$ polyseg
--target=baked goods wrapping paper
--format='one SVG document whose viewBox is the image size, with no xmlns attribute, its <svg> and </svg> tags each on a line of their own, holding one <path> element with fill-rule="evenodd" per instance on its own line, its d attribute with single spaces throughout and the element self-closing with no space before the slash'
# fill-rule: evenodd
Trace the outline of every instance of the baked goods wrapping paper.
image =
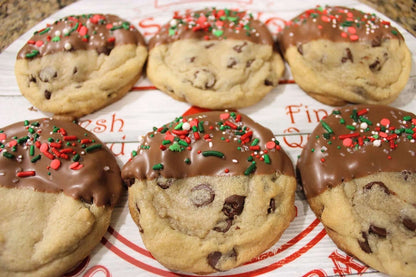
<svg viewBox="0 0 416 277">
<path fill-rule="evenodd" d="M 159 30 L 160 26 L 169 20 L 174 12 L 215 6 L 219 8 L 236 8 L 250 11 L 254 17 L 265 22 L 274 36 L 283 26 L 285 20 L 289 20 L 304 10 L 317 5 L 341 5 L 373 13 L 389 21 L 389 19 L 360 2 L 349 0 L 333 0 L 328 3 L 320 1 L 238 0 L 207 1 L 191 0 L 125 0 L 111 1 L 90 0 L 77 2 L 59 11 L 43 21 L 22 36 L 7 48 L 0 56 L 0 126 L 5 126 L 18 121 L 50 116 L 35 109 L 20 93 L 14 75 L 14 65 L 17 53 L 35 31 L 43 28 L 46 24 L 68 15 L 91 13 L 113 13 L 127 20 L 141 31 L 147 41 Z M 258 257 L 238 268 L 213 275 L 218 276 L 306 276 L 310 277 L 359 275 L 364 276 L 385 276 L 366 266 L 337 248 L 328 237 L 322 225 L 310 209 L 301 192 L 297 190 L 296 197 L 297 216 L 277 243 Z M 131 151 L 136 149 L 139 137 L 152 130 L 153 126 L 160 126 L 185 113 L 196 111 L 188 104 L 174 100 L 157 89 L 143 76 L 125 97 L 113 104 L 97 112 L 81 118 L 80 125 L 96 134 L 113 152 L 121 166 L 129 159 Z M 138 229 L 130 217 L 127 205 L 127 192 L 125 190 L 121 200 L 115 209 L 110 227 L 101 242 L 90 255 L 76 268 L 65 276 L 175 276 L 180 274 L 171 272 L 158 263 L 145 248 L 141 240 Z M 308 135 L 325 115 L 331 112 L 333 108 L 320 103 L 305 94 L 293 81 L 290 71 L 286 64 L 286 72 L 279 85 L 260 102 L 250 107 L 239 110 L 270 129 L 271 129 L 295 164 L 298 156 L 308 139 Z M 391 22 L 403 35 L 412 54 L 412 71 L 407 86 L 396 101 L 390 105 L 412 112 L 416 111 L 416 38 L 395 23 Z"/>
</svg>

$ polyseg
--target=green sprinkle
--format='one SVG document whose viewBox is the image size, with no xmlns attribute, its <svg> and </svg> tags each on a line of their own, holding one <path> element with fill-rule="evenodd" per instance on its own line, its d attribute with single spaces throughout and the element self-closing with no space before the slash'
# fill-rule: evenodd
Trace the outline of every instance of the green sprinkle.
<svg viewBox="0 0 416 277">
<path fill-rule="evenodd" d="M 257 167 L 256 168 L 256 163 L 254 160 L 249 167 L 244 171 L 244 175 L 247 175 L 245 176 L 249 175 L 255 171 Z"/>
<path fill-rule="evenodd" d="M 200 121 L 198 124 L 198 128 L 199 132 L 204 133 L 205 129 L 204 131 L 203 121 Z"/>
<path fill-rule="evenodd" d="M 311 152 L 314 152 L 316 150 L 313 148 L 312 147 Z"/>
<path fill-rule="evenodd" d="M 345 121 L 342 117 L 339 122 L 341 123 L 339 124 L 345 124 Z"/>
<path fill-rule="evenodd" d="M 162 163 L 158 163 L 160 164 L 156 164 L 151 168 L 154 170 L 162 170 L 164 167 Z"/>
<path fill-rule="evenodd" d="M 181 122 L 175 126 L 174 129 L 177 130 L 181 130 L 183 125 L 183 122 Z"/>
<path fill-rule="evenodd" d="M 54 142 L 54 139 L 50 137 L 48 138 L 48 142 Z"/>
<path fill-rule="evenodd" d="M 177 142 L 173 143 L 173 144 L 169 146 L 169 150 L 175 152 L 181 152 L 183 150 L 180 146 L 178 142 Z"/>
<path fill-rule="evenodd" d="M 409 134 L 413 134 L 415 132 L 413 130 L 408 128 L 409 129 L 405 129 L 405 133 Z"/>
<path fill-rule="evenodd" d="M 270 158 L 268 154 L 265 154 L 264 157 L 264 161 L 266 164 L 270 164 L 271 163 Z"/>
<path fill-rule="evenodd" d="M 41 159 L 41 155 L 38 155 L 36 156 L 30 160 L 32 161 L 30 162 L 34 163 Z"/>
<path fill-rule="evenodd" d="M 351 117 L 356 123 L 358 121 L 358 117 L 357 110 L 355 109 L 353 109 Z"/>
<path fill-rule="evenodd" d="M 183 140 L 180 140 L 179 139 L 178 144 L 186 147 L 190 145 L 185 141 Z"/>
<path fill-rule="evenodd" d="M 394 29 L 392 29 L 391 32 L 392 34 L 397 35 L 398 35 L 398 31 Z"/>
<path fill-rule="evenodd" d="M 259 143 L 259 139 L 256 138 L 252 141 L 251 146 L 255 146 Z"/>
<path fill-rule="evenodd" d="M 26 137 L 19 138 L 17 141 L 19 144 L 22 143 L 26 142 L 29 138 L 28 136 L 24 136 Z"/>
<path fill-rule="evenodd" d="M 322 121 L 321 120 L 321 124 L 324 129 L 330 134 L 334 133 L 333 132 L 333 130 L 331 128 L 326 122 Z"/>
<path fill-rule="evenodd" d="M 74 156 L 72 160 L 75 162 L 79 161 L 80 157 L 80 156 L 81 155 L 78 154 L 74 155 Z"/>
<path fill-rule="evenodd" d="M 29 155 L 32 156 L 34 155 L 35 150 L 35 146 L 33 145 L 31 145 L 29 151 Z"/>
<path fill-rule="evenodd" d="M 50 27 L 46 28 L 40 32 L 38 33 L 41 35 L 42 35 L 50 31 Z"/>
<path fill-rule="evenodd" d="M 138 156 L 137 155 L 137 151 L 133 150 L 131 153 L 132 157 Z"/>
<path fill-rule="evenodd" d="M 59 42 L 61 40 L 59 36 L 56 36 L 52 38 L 51 41 L 54 42 Z"/>
<path fill-rule="evenodd" d="M 202 154 L 204 157 L 213 156 L 221 158 L 225 157 L 223 156 L 225 155 L 221 152 L 217 151 L 205 151 L 203 152 L 202 153 Z"/>
<path fill-rule="evenodd" d="M 24 121 L 24 126 L 28 126 L 29 125 L 29 121 L 27 120 Z"/>
<path fill-rule="evenodd" d="M 360 116 L 359 119 L 363 122 L 367 123 L 368 125 L 372 125 L 373 123 L 368 119 L 362 116 Z"/>
<path fill-rule="evenodd" d="M 188 158 L 187 158 L 183 161 L 187 164 L 190 164 L 191 162 L 192 161 Z"/>
<path fill-rule="evenodd" d="M 222 30 L 217 29 L 213 31 L 213 34 L 217 37 L 219 37 L 223 35 L 224 31 Z"/>
<path fill-rule="evenodd" d="M 175 35 L 175 28 L 174 30 L 171 26 L 171 28 L 169 28 L 169 33 L 168 31 L 169 36 L 171 36 Z"/>
<path fill-rule="evenodd" d="M 411 116 L 405 116 L 404 115 L 403 120 L 408 121 L 412 120 L 411 119 Z"/>
<path fill-rule="evenodd" d="M 337 115 L 341 114 L 342 113 L 338 110 L 333 110 L 332 114 Z"/>
<path fill-rule="evenodd" d="M 29 133 L 31 134 L 35 133 L 35 130 L 34 129 L 29 127 L 28 130 Z"/>
<path fill-rule="evenodd" d="M 12 154 L 7 152 L 3 152 L 3 156 L 9 159 L 12 159 L 16 157 Z"/>
<path fill-rule="evenodd" d="M 167 145 L 171 143 L 171 141 L 169 140 L 163 140 L 162 143 L 162 145 Z"/>
<path fill-rule="evenodd" d="M 39 54 L 41 52 L 37 51 L 39 50 L 33 49 L 31 52 L 26 54 L 25 57 L 28 58 L 32 58 Z"/>
<path fill-rule="evenodd" d="M 165 127 L 159 132 L 163 134 L 167 132 L 169 130 L 167 129 L 169 128 Z"/>
<path fill-rule="evenodd" d="M 251 160 L 252 162 L 254 158 L 252 156 L 248 156 L 247 161 L 251 162 Z"/>
<path fill-rule="evenodd" d="M 192 126 L 193 133 L 194 132 L 198 132 L 198 128 L 194 125 L 195 126 Z"/>
<path fill-rule="evenodd" d="M 346 128 L 350 130 L 356 130 L 356 128 L 354 126 L 350 125 L 346 125 Z"/>
</svg>

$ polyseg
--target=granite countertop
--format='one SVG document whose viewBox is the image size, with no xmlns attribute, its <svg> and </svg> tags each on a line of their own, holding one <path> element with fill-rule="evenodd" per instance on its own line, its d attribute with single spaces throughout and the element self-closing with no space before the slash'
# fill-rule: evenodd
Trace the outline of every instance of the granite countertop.
<svg viewBox="0 0 416 277">
<path fill-rule="evenodd" d="M 77 0 L 39 0 L 35 1 L 17 0 L 0 0 L 0 52 L 37 23 L 48 17 L 56 11 L 76 1 Z M 416 37 L 416 0 L 360 0 L 365 3 L 402 25 L 408 31 Z"/>
</svg>

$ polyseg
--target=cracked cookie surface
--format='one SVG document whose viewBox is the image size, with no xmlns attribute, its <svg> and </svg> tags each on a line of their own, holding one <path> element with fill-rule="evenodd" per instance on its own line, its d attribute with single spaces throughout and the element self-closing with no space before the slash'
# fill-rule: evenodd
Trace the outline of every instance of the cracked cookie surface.
<svg viewBox="0 0 416 277">
<path fill-rule="evenodd" d="M 147 48 L 143 38 L 134 26 L 115 15 L 104 14 L 88 14 L 90 15 L 70 16 L 61 19 L 39 31 L 35 32 L 33 36 L 18 53 L 15 68 L 15 73 L 21 93 L 36 107 L 45 112 L 68 117 L 79 117 L 93 112 L 116 101 L 126 94 L 141 76 L 143 66 L 147 57 Z"/>
<path fill-rule="evenodd" d="M 254 104 L 259 101 L 276 86 L 284 70 L 284 63 L 279 53 L 273 49 L 273 39 L 267 27 L 259 21 L 252 19 L 248 13 L 229 10 L 218 10 L 214 8 L 201 11 L 196 11 L 182 15 L 177 15 L 154 36 L 149 42 L 149 57 L 147 69 L 147 76 L 156 87 L 176 99 L 187 102 L 197 106 L 214 109 L 237 108 L 245 107 Z M 191 28 L 187 26 L 195 26 Z"/>
<path fill-rule="evenodd" d="M 411 67 L 411 55 L 402 36 L 397 29 L 391 26 L 389 22 L 382 20 L 375 15 L 344 7 L 333 7 L 325 6 L 307 10 L 290 21 L 279 35 L 278 40 L 285 58 L 289 64 L 296 83 L 308 94 L 323 103 L 331 105 L 343 105 L 347 103 L 387 104 L 394 101 L 405 86 L 409 78 Z"/>
<path fill-rule="evenodd" d="M 324 225 L 328 234 L 339 248 L 356 257 L 366 264 L 380 271 L 393 276 L 413 276 L 416 269 L 416 167 L 416 116 L 411 113 L 387 106 L 375 105 L 354 105 L 334 110 L 313 132 L 298 161 L 297 166 L 304 191 L 311 208 Z"/>
<path fill-rule="evenodd" d="M 170 269 L 203 274 L 228 270 L 249 261 L 273 245 L 280 237 L 295 215 L 294 196 L 296 185 L 292 163 L 273 136 L 272 132 L 253 121 L 244 114 L 232 112 L 208 112 L 179 118 L 146 135 L 131 160 L 122 168 L 122 177 L 129 185 L 129 207 L 132 218 L 137 224 L 145 246 L 159 262 Z"/>
</svg>

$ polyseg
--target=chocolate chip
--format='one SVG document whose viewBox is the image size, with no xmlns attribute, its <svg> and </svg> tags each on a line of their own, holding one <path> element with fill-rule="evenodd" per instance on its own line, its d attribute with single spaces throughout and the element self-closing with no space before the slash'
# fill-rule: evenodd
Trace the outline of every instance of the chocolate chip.
<svg viewBox="0 0 416 277">
<path fill-rule="evenodd" d="M 135 182 L 135 178 L 128 178 L 130 179 L 125 179 L 123 180 L 124 184 L 128 187 L 132 186 Z"/>
<path fill-rule="evenodd" d="M 267 211 L 268 214 L 272 213 L 276 210 L 275 199 L 273 198 L 271 198 L 269 203 L 269 207 Z"/>
<path fill-rule="evenodd" d="M 371 46 L 373 47 L 376 47 L 381 46 L 381 38 L 380 36 L 376 36 L 376 38 L 375 36 L 371 42 Z"/>
<path fill-rule="evenodd" d="M 351 48 L 347 48 L 345 49 L 346 53 L 346 56 L 342 57 L 341 62 L 344 63 L 346 63 L 349 59 L 352 63 L 354 62 L 353 59 L 352 53 L 350 49 Z"/>
<path fill-rule="evenodd" d="M 299 44 L 297 48 L 297 50 L 303 57 L 304 52 L 303 51 L 303 44 Z"/>
<path fill-rule="evenodd" d="M 232 195 L 225 199 L 225 200 L 222 211 L 228 218 L 233 219 L 236 215 L 240 215 L 242 212 L 244 207 L 245 199 L 246 196 L 236 195 Z"/>
<path fill-rule="evenodd" d="M 233 248 L 232 250 L 224 254 L 218 251 L 212 252 L 207 256 L 207 261 L 209 265 L 213 268 L 218 271 L 222 271 L 221 266 L 221 265 L 223 262 L 223 261 L 231 259 L 236 259 L 237 255 L 237 253 L 235 249 Z"/>
<path fill-rule="evenodd" d="M 141 233 L 145 232 L 144 231 L 140 223 L 138 218 L 136 218 L 136 225 L 138 226 L 140 234 Z M 136 202 L 135 206 L 139 214 L 141 213 L 140 209 L 137 203 Z"/>
<path fill-rule="evenodd" d="M 364 240 L 365 241 L 358 240 L 359 245 L 362 250 L 367 253 L 372 253 L 372 251 L 369 245 L 368 240 L 367 234 L 364 232 L 362 232 L 362 236 Z"/>
<path fill-rule="evenodd" d="M 158 186 L 163 189 L 167 189 L 172 185 L 173 181 L 173 179 L 168 179 L 160 177 L 159 179 L 158 177 L 157 184 Z"/>
<path fill-rule="evenodd" d="M 405 170 L 404 169 L 401 173 L 402 176 L 405 181 L 407 181 L 410 175 L 411 175 L 411 171 Z"/>
<path fill-rule="evenodd" d="M 29 82 L 31 82 L 36 83 L 37 79 L 36 81 L 36 76 L 32 75 L 31 74 L 29 78 Z"/>
<path fill-rule="evenodd" d="M 231 48 L 238 53 L 241 53 L 242 52 L 242 48 L 247 45 L 247 42 L 244 42 L 244 43 L 240 45 L 236 45 Z"/>
<path fill-rule="evenodd" d="M 373 181 L 375 182 L 371 182 L 365 185 L 364 188 L 366 190 L 370 190 L 375 185 L 380 186 L 386 194 L 390 195 L 390 191 L 383 182 L 379 181 Z"/>
<path fill-rule="evenodd" d="M 246 68 L 249 68 L 254 61 L 256 59 L 251 59 L 247 61 L 246 64 Z"/>
<path fill-rule="evenodd" d="M 196 57 L 194 56 L 189 58 L 189 62 L 192 63 L 195 61 Z"/>
<path fill-rule="evenodd" d="M 267 79 L 264 81 L 264 85 L 267 86 L 274 86 L 273 82 Z"/>
<path fill-rule="evenodd" d="M 369 233 L 373 233 L 378 235 L 379 236 L 383 238 L 386 238 L 387 232 L 385 228 L 378 227 L 374 225 L 370 225 L 369 232 Z"/>
<path fill-rule="evenodd" d="M 206 184 L 199 184 L 191 189 L 191 201 L 196 207 L 200 207 L 205 206 L 213 202 L 214 198 L 215 198 L 215 194 L 210 185 Z"/>
<path fill-rule="evenodd" d="M 230 57 L 227 63 L 227 68 L 231 68 L 237 64 L 237 60 L 235 58 L 231 57 Z"/>
<path fill-rule="evenodd" d="M 214 251 L 216 252 L 210 252 L 212 253 L 208 254 L 207 259 L 208 264 L 213 268 L 217 270 L 216 267 L 217 264 L 222 255 L 222 253 L 218 251 Z"/>
<path fill-rule="evenodd" d="M 225 219 L 227 220 L 218 223 L 213 229 L 215 231 L 224 233 L 228 231 L 232 225 L 232 219 Z"/>
<path fill-rule="evenodd" d="M 381 70 L 382 67 L 380 62 L 378 58 L 377 60 L 373 62 L 373 63 L 369 65 L 369 67 L 372 72 L 376 72 Z"/>
<path fill-rule="evenodd" d="M 216 78 L 214 74 L 210 71 L 206 69 L 202 69 L 194 72 L 194 80 L 192 83 L 192 85 L 198 88 L 204 89 L 208 89 L 213 87 L 214 86 L 216 82 Z"/>
<path fill-rule="evenodd" d="M 411 219 L 409 217 L 405 217 L 402 221 L 403 225 L 408 229 L 411 231 L 415 231 L 416 229 L 416 222 L 415 222 Z"/>
<path fill-rule="evenodd" d="M 44 92 L 44 96 L 48 101 L 51 97 L 51 93 L 52 94 L 49 90 L 45 90 Z"/>
<path fill-rule="evenodd" d="M 73 74 L 75 75 L 78 71 L 77 67 L 74 67 L 73 70 Z"/>
<path fill-rule="evenodd" d="M 206 45 L 205 44 L 205 48 L 208 49 L 215 45 L 214 43 L 210 43 Z"/>
</svg>

